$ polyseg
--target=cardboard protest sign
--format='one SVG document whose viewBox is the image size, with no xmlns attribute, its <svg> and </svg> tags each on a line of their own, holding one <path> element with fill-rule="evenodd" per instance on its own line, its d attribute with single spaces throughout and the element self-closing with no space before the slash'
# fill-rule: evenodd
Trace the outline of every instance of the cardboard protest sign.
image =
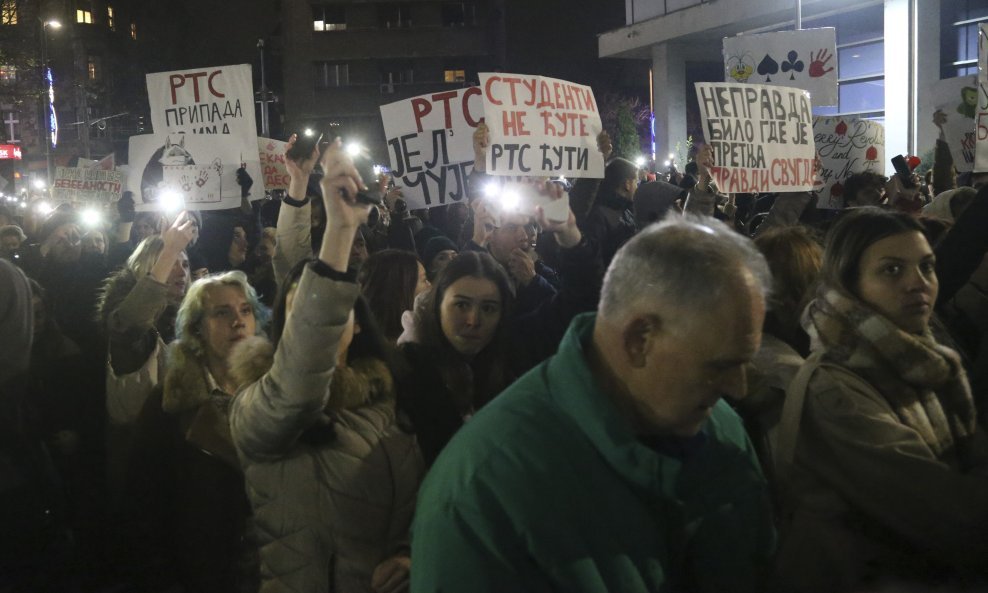
<svg viewBox="0 0 988 593">
<path fill-rule="evenodd" d="M 221 165 L 211 173 L 221 175 L 221 201 L 210 209 L 222 209 L 240 207 L 240 189 L 236 182 L 235 172 L 243 162 L 255 183 L 252 199 L 261 199 L 264 193 L 259 190 L 263 177 L 258 154 L 252 148 L 258 145 L 256 129 L 251 69 L 250 64 L 148 74 L 147 81 L 151 119 L 156 137 L 163 143 L 167 138 L 171 145 L 179 144 L 178 133 L 194 139 L 197 153 L 195 159 L 198 166 L 218 160 Z M 143 199 L 143 195 L 134 193 Z"/>
<path fill-rule="evenodd" d="M 821 162 L 822 170 L 817 179 L 818 207 L 829 209 L 843 209 L 843 191 L 844 181 L 853 174 L 869 171 L 884 175 L 885 151 L 885 140 L 884 127 L 878 122 L 854 118 L 836 117 L 819 117 L 814 120 L 813 126 L 816 149 Z"/>
<path fill-rule="evenodd" d="M 988 33 L 988 24 L 979 24 L 978 80 L 978 88 L 976 118 L 976 138 L 974 172 L 988 172 L 988 42 L 985 37 Z"/>
<path fill-rule="evenodd" d="M 945 121 L 939 129 L 933 128 L 938 133 L 942 130 L 944 140 L 948 143 L 955 168 L 960 172 L 970 171 L 974 168 L 975 152 L 975 117 L 978 105 L 978 89 L 977 76 L 973 75 L 940 80 L 932 85 L 930 91 L 931 100 L 921 107 L 920 123 L 932 121 L 936 112 Z"/>
<path fill-rule="evenodd" d="M 482 92 L 479 86 L 418 96 L 380 107 L 388 148 L 391 170 L 410 209 L 428 208 L 460 201 L 466 196 L 466 181 L 473 167 L 472 133 L 483 119 Z"/>
<path fill-rule="evenodd" d="M 116 171 L 106 171 L 89 167 L 85 168 L 77 168 L 57 167 L 52 184 L 52 198 L 57 201 L 78 202 L 94 202 L 104 204 L 112 204 L 120 198 L 123 190 L 123 173 Z"/>
<path fill-rule="evenodd" d="M 507 176 L 529 175 L 603 178 L 604 161 L 596 145 L 596 138 L 602 129 L 599 111 L 591 87 L 547 77 L 504 73 L 479 73 L 486 123 L 490 130 L 491 145 L 487 155 L 486 169 L 489 174 Z"/>
<path fill-rule="evenodd" d="M 290 180 L 285 161 L 285 155 L 287 143 L 277 140 L 259 137 L 258 143 L 260 162 L 263 173 L 264 186 L 266 190 L 288 190 Z"/>
<path fill-rule="evenodd" d="M 725 63 L 725 82 L 754 83 L 804 89 L 811 93 L 813 104 L 817 106 L 838 105 L 838 82 L 836 33 L 834 28 L 818 28 L 728 37 L 723 39 L 723 52 Z"/>
<path fill-rule="evenodd" d="M 715 164 L 710 173 L 722 191 L 734 193 L 809 191 L 813 189 L 815 154 L 809 93 L 805 90 L 762 85 L 717 83 L 696 83 L 705 139 L 713 147 Z"/>
<path fill-rule="evenodd" d="M 128 178 L 128 189 L 134 193 L 136 210 L 162 210 L 161 197 L 164 192 L 174 192 L 179 193 L 189 208 L 197 210 L 229 209 L 232 203 L 240 204 L 240 189 L 235 180 L 235 170 L 230 172 L 227 165 L 219 158 L 213 156 L 215 145 L 209 136 L 182 134 L 152 134 L 129 137 L 129 160 L 131 173 Z M 235 201 L 228 198 L 230 183 L 235 188 L 237 197 Z"/>
</svg>

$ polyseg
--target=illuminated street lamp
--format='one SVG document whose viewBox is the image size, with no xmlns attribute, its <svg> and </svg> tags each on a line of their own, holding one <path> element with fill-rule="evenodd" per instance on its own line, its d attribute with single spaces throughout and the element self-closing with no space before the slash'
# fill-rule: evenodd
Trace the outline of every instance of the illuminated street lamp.
<svg viewBox="0 0 988 593">
<path fill-rule="evenodd" d="M 49 29 L 59 30 L 62 25 L 58 20 L 51 19 L 42 21 L 39 17 L 38 21 L 41 25 L 41 60 L 44 102 L 42 108 L 42 119 L 45 123 L 44 137 L 46 161 L 46 178 L 49 185 L 52 181 L 52 170 L 51 149 L 57 142 L 57 117 L 54 111 L 54 92 L 52 72 L 47 62 L 48 58 L 47 52 L 48 34 Z"/>
</svg>

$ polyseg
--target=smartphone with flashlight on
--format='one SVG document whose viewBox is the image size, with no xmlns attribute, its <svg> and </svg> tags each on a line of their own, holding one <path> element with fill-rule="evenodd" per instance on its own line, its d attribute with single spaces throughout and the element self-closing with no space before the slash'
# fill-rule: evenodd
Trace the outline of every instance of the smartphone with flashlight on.
<svg viewBox="0 0 988 593">
<path fill-rule="evenodd" d="M 384 193 L 378 180 L 381 169 L 373 163 L 368 150 L 358 143 L 348 143 L 345 147 L 345 151 L 349 155 L 363 182 L 367 187 L 357 193 L 356 198 L 359 202 L 379 206 L 383 204 Z"/>
<path fill-rule="evenodd" d="M 501 183 L 492 179 L 484 189 L 485 199 L 489 211 L 498 219 L 508 215 L 521 215 L 529 217 L 535 217 L 537 208 L 541 207 L 547 220 L 551 222 L 565 222 L 569 216 L 569 204 L 568 193 L 564 193 L 562 199 L 552 200 L 546 195 L 540 193 L 533 184 L 514 181 L 506 181 Z"/>
</svg>

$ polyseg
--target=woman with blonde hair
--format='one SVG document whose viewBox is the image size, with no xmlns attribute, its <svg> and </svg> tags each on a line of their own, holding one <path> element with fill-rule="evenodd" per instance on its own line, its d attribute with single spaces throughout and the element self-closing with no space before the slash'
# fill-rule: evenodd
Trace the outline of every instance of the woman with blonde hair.
<svg viewBox="0 0 988 593">
<path fill-rule="evenodd" d="M 155 391 L 145 404 L 138 422 L 137 464 L 132 465 L 131 481 L 137 498 L 147 509 L 148 521 L 165 547 L 162 551 L 173 561 L 179 582 L 190 591 L 236 591 L 255 586 L 256 567 L 248 522 L 250 511 L 244 488 L 244 482 L 230 434 L 228 411 L 237 387 L 230 371 L 229 358 L 233 346 L 247 338 L 263 334 L 268 314 L 243 272 L 233 271 L 201 278 L 190 287 L 178 311 L 175 323 L 176 340 L 168 347 L 167 365 L 161 389 Z"/>
</svg>

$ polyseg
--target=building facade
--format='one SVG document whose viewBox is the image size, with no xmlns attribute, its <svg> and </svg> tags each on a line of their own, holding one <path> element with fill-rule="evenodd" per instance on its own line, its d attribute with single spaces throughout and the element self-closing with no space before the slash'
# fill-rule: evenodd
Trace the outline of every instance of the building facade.
<svg viewBox="0 0 988 593">
<path fill-rule="evenodd" d="M 802 28 L 836 27 L 839 81 L 839 105 L 813 108 L 816 115 L 847 115 L 879 120 L 886 124 L 886 154 L 923 154 L 934 146 L 937 130 L 921 107 L 930 103 L 930 88 L 940 79 L 977 73 L 978 22 L 988 21 L 988 0 L 802 0 L 800 13 Z M 598 36 L 600 57 L 640 59 L 651 61 L 654 93 L 653 105 L 656 121 L 656 141 L 660 154 L 700 129 L 693 82 L 723 80 L 722 38 L 729 36 L 794 29 L 797 3 L 791 0 L 625 0 L 626 26 Z"/>
<path fill-rule="evenodd" d="M 329 136 L 340 135 L 365 142 L 379 162 L 387 162 L 379 106 L 425 93 L 458 88 L 477 81 L 477 72 L 502 68 L 504 60 L 504 24 L 502 0 L 432 1 L 283 0 L 281 40 L 284 95 L 285 131 L 289 133 L 307 128 L 317 129 Z"/>
<path fill-rule="evenodd" d="M 80 158 L 97 160 L 122 149 L 125 155 L 128 136 L 143 132 L 146 100 L 143 69 L 139 67 L 138 40 L 143 32 L 139 24 L 138 12 L 129 0 L 0 0 L 0 145 L 18 145 L 22 159 L 0 163 L 6 194 L 25 186 L 30 179 L 48 180 L 55 167 L 73 164 Z"/>
</svg>

